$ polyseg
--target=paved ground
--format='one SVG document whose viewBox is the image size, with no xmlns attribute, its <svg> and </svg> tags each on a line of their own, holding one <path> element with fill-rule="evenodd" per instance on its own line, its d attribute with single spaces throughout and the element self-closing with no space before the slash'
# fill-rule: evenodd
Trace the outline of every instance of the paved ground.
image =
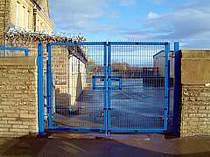
<svg viewBox="0 0 210 157">
<path fill-rule="evenodd" d="M 101 135 L 93 134 L 77 134 L 57 133 L 44 138 L 29 137 L 25 137 L 18 139 L 0 139 L 0 156 L 5 157 L 43 157 L 109 157 L 210 157 L 210 137 L 196 137 L 177 139 L 166 139 L 162 136 L 158 135 L 112 135 L 111 137 L 105 138 Z"/>
<path fill-rule="evenodd" d="M 148 129 L 153 128 L 163 128 L 164 112 L 164 87 L 143 86 L 143 79 L 130 79 L 123 82 L 123 86 L 122 90 L 113 90 L 111 96 L 111 127 L 114 128 Z M 69 111 L 64 108 L 61 113 L 56 114 L 54 120 L 59 126 L 68 127 L 74 127 L 97 128 L 102 128 L 104 121 L 104 111 L 103 113 L 104 105 L 104 94 L 103 90 L 99 90 L 85 89 L 77 102 L 77 103 L 80 108 L 79 114 L 69 114 Z M 173 92 L 171 92 L 171 97 L 173 96 Z M 169 108 L 172 109 L 172 106 Z M 171 101 L 171 105 L 173 104 Z"/>
</svg>

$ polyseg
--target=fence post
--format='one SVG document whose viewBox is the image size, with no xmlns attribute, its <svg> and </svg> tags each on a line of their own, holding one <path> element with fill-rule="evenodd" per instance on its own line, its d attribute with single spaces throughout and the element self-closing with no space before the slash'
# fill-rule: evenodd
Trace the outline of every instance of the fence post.
<svg viewBox="0 0 210 157">
<path fill-rule="evenodd" d="M 171 89 L 170 91 L 171 85 L 171 74 L 170 76 L 171 70 L 171 66 L 170 55 L 170 51 L 169 51 L 168 66 L 168 125 L 170 122 L 170 110 L 171 110 L 170 106 L 170 102 L 171 98 L 170 95 Z M 167 126 L 170 127 L 170 125 Z"/>
<path fill-rule="evenodd" d="M 175 42 L 174 45 L 174 52 L 175 56 L 174 67 L 174 76 L 175 74 L 174 79 L 175 79 L 174 88 L 174 102 L 173 113 L 174 111 L 173 116 L 173 131 L 176 136 L 179 136 L 179 108 L 180 100 L 181 92 L 180 94 L 181 78 L 181 55 L 180 51 L 179 42 Z"/>
<path fill-rule="evenodd" d="M 111 63 L 111 45 L 109 41 L 108 46 L 108 71 L 107 75 L 108 79 L 108 85 L 107 83 L 108 88 L 108 92 L 107 97 L 108 101 L 107 99 L 107 111 L 108 109 L 107 114 L 107 131 L 109 135 L 111 132 L 111 102 L 112 88 L 111 90 L 112 86 L 112 82 L 111 77 L 112 73 L 111 68 L 112 70 Z"/>
<path fill-rule="evenodd" d="M 170 48 L 170 43 L 166 43 L 165 46 L 165 90 L 164 105 L 164 130 L 167 131 L 168 129 L 168 121 L 169 105 L 169 100 L 170 92 L 169 83 L 170 85 L 169 78 L 170 80 L 169 71 L 169 60 L 168 62 L 169 58 Z"/>
<path fill-rule="evenodd" d="M 52 129 L 53 128 L 52 119 L 52 115 L 53 117 L 52 112 L 52 57 L 51 59 L 52 55 L 52 51 L 51 46 L 48 42 L 47 47 L 48 58 L 47 65 L 47 107 L 48 123 L 48 129 Z"/>
<path fill-rule="evenodd" d="M 107 120 L 108 122 L 107 117 L 108 112 L 107 109 L 107 105 L 108 107 L 107 102 L 107 93 L 108 89 L 107 84 L 107 46 L 105 42 L 104 47 L 104 129 L 105 135 L 108 135 Z"/>
<path fill-rule="evenodd" d="M 38 123 L 39 131 L 39 135 L 43 135 L 44 133 L 44 103 L 43 86 L 43 47 L 42 43 L 39 43 L 38 46 L 38 60 L 37 58 L 38 62 Z"/>
<path fill-rule="evenodd" d="M 96 77 L 94 76 L 92 76 L 92 89 L 95 90 L 96 88 Z"/>
<path fill-rule="evenodd" d="M 25 49 L 24 53 L 25 51 L 25 56 L 28 56 L 29 54 L 29 49 Z"/>
</svg>

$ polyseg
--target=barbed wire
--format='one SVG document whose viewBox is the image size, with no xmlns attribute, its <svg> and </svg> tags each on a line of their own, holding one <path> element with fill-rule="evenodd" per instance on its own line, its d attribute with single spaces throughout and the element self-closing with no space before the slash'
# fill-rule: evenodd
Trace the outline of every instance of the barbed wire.
<svg viewBox="0 0 210 157">
<path fill-rule="evenodd" d="M 10 42 L 16 43 L 20 41 L 21 42 L 27 43 L 34 42 L 79 42 L 86 41 L 85 37 L 80 35 L 72 36 L 71 37 L 66 35 L 65 33 L 61 33 L 57 34 L 53 33 L 50 34 L 46 32 L 37 32 L 27 31 L 23 29 L 18 29 L 20 28 L 12 27 L 14 28 L 9 28 L 7 32 L 5 32 L 5 40 L 6 40 Z"/>
</svg>

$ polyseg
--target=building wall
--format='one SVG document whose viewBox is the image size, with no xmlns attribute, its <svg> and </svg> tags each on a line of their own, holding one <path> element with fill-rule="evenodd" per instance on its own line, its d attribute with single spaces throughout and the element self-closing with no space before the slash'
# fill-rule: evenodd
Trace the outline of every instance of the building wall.
<svg viewBox="0 0 210 157">
<path fill-rule="evenodd" d="M 157 67 L 158 69 L 159 75 L 162 77 L 166 76 L 165 75 L 165 51 L 160 51 L 160 52 L 153 56 L 154 67 Z M 174 78 L 174 54 L 171 50 L 169 57 L 170 63 L 170 77 L 173 78 Z"/>
<path fill-rule="evenodd" d="M 25 0 L 11 0 L 10 11 L 10 26 L 13 27 L 13 26 L 16 27 L 23 28 L 28 31 L 33 31 L 34 28 L 33 23 L 33 11 L 34 5 L 31 1 Z"/>
<path fill-rule="evenodd" d="M 77 98 L 79 98 L 80 95 L 83 90 L 86 86 L 86 68 L 85 64 L 78 60 L 77 58 L 73 57 L 69 60 L 69 78 L 69 92 L 71 96 L 71 105 L 75 105 Z"/>
<path fill-rule="evenodd" d="M 37 12 L 36 25 L 36 30 L 34 31 L 43 32 L 52 33 L 53 29 L 53 24 L 51 20 L 50 20 L 48 15 L 46 15 L 44 11 L 39 11 Z"/>
<path fill-rule="evenodd" d="M 34 3 L 33 1 L 29 0 L 6 0 L 6 4 L 4 0 L 0 1 L 0 9 L 1 13 L 0 15 L 0 19 L 7 19 L 5 24 L 0 23 L 0 28 L 1 34 L 4 30 L 6 32 L 9 28 L 14 27 L 23 29 L 27 31 L 45 32 L 50 33 L 53 31 L 53 23 L 49 17 L 49 15 L 47 11 L 46 13 L 46 9 L 48 10 L 50 8 L 43 7 L 44 2 L 43 3 Z M 46 0 L 41 0 L 44 1 L 45 1 Z"/>
<path fill-rule="evenodd" d="M 181 111 L 181 118 L 180 135 L 183 136 L 207 135 L 210 135 L 210 51 L 187 50 L 182 50 L 181 67 L 181 82 L 182 88 Z"/>
<path fill-rule="evenodd" d="M 9 12 L 10 0 L 1 0 L 0 3 L 0 44 L 3 44 L 3 39 L 5 38 L 3 38 L 5 27 L 8 25 L 9 21 Z"/>
<path fill-rule="evenodd" d="M 36 57 L 20 57 L 18 58 L 0 58 L 0 137 L 17 137 L 27 135 L 31 133 L 33 134 L 38 132 L 38 113 L 37 90 L 37 72 Z"/>
<path fill-rule="evenodd" d="M 69 52 L 68 51 L 65 47 L 54 47 L 52 50 L 53 54 L 52 55 L 52 63 L 53 67 L 52 67 L 54 82 L 55 89 L 56 93 L 55 97 L 56 97 L 55 101 L 57 106 L 62 105 L 67 107 L 71 105 L 74 106 L 77 98 L 79 97 L 82 91 L 86 85 L 86 67 L 85 63 L 83 63 L 78 59 L 74 56 L 72 55 L 68 57 Z"/>
</svg>

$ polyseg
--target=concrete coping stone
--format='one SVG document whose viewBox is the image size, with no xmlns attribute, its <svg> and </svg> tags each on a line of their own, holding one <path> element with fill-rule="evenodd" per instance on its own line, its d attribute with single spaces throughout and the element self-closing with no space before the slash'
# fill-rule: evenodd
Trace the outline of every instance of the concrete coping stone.
<svg viewBox="0 0 210 157">
<path fill-rule="evenodd" d="M 181 67 L 181 83 L 184 84 L 191 84 L 191 85 L 195 84 L 199 84 L 203 86 L 208 87 L 210 86 L 210 50 L 182 50 Z"/>
<path fill-rule="evenodd" d="M 182 59 L 190 58 L 195 59 L 201 59 L 199 58 L 206 59 L 210 59 L 210 50 L 193 50 L 187 49 L 183 49 L 181 50 L 182 54 Z"/>
</svg>

